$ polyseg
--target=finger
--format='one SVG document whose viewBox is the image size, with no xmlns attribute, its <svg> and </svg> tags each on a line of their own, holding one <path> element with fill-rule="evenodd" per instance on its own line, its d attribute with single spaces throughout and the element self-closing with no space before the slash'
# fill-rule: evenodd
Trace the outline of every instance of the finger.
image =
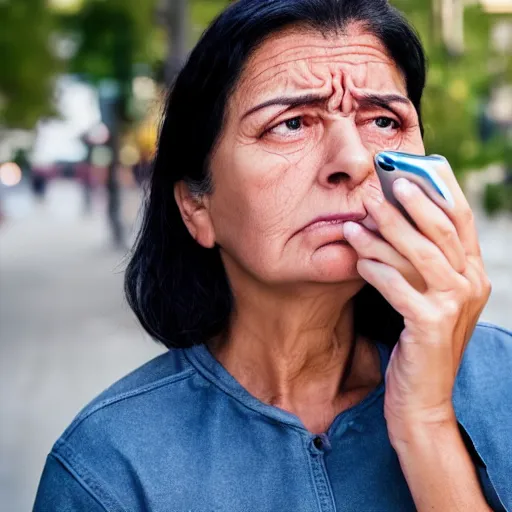
<svg viewBox="0 0 512 512">
<path fill-rule="evenodd" d="M 400 273 L 397 269 L 385 264 L 371 260 L 365 259 L 360 259 L 357 264 L 357 269 L 362 278 L 372 286 L 377 289 L 393 308 L 405 318 L 416 318 L 423 308 L 426 300 L 423 295 L 412 287 Z"/>
<path fill-rule="evenodd" d="M 454 224 L 443 210 L 432 201 L 428 197 L 416 184 L 412 183 L 406 179 L 402 178 L 395 181 L 393 185 L 393 190 L 395 195 L 407 212 L 415 222 L 418 229 L 432 242 L 441 250 L 452 267 L 459 273 L 463 273 L 466 267 L 466 253 Z"/>
<path fill-rule="evenodd" d="M 346 222 L 343 227 L 344 231 L 344 237 L 356 251 L 358 255 L 361 259 L 369 259 L 386 264 L 398 270 L 415 289 L 421 292 L 426 291 L 426 283 L 414 266 L 387 242 L 368 229 L 357 223 L 353 222 Z"/>
<path fill-rule="evenodd" d="M 474 220 L 474 215 L 449 163 L 443 156 L 443 160 L 434 164 L 435 169 L 448 187 L 453 197 L 455 205 L 454 208 L 447 210 L 446 213 L 455 226 L 459 236 L 461 243 L 467 254 L 480 256 L 481 252 L 477 232 Z"/>
<path fill-rule="evenodd" d="M 416 268 L 429 287 L 442 291 L 451 289 L 454 285 L 455 276 L 461 277 L 452 267 L 440 249 L 415 228 L 410 223 L 396 208 L 380 196 L 376 197 L 373 193 L 363 197 L 365 208 L 375 221 L 382 236 L 389 243 Z"/>
<path fill-rule="evenodd" d="M 472 333 L 489 298 L 491 291 L 491 283 L 486 273 L 482 262 L 478 257 L 468 257 L 468 263 L 466 271 L 464 275 L 471 285 L 471 289 L 467 306 L 469 314 L 466 317 L 463 325 L 466 331 L 464 337 L 464 348 L 470 340 Z M 468 325 L 467 318 L 473 319 Z"/>
</svg>

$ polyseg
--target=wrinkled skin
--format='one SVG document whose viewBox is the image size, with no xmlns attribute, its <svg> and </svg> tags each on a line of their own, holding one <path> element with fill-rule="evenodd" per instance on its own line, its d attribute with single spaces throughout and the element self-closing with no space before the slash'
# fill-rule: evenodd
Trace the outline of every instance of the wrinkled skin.
<svg viewBox="0 0 512 512">
<path fill-rule="evenodd" d="M 266 45 L 248 64 L 251 73 L 246 73 L 231 102 L 225 131 L 212 163 L 217 193 L 212 197 L 211 210 L 216 240 L 225 250 L 228 265 L 240 264 L 259 278 L 269 282 L 325 281 L 334 282 L 358 277 L 355 267 L 357 256 L 348 245 L 324 245 L 331 241 L 344 240 L 341 226 L 304 232 L 300 229 L 320 215 L 347 213 L 363 217 L 367 215 L 361 198 L 373 187 L 380 188 L 373 166 L 373 155 L 384 148 L 420 153 L 424 151 L 415 110 L 411 104 L 391 103 L 397 114 L 374 106 L 361 106 L 358 102 L 364 93 L 390 93 L 407 97 L 403 77 L 377 40 L 367 35 L 325 40 L 320 35 L 291 34 Z M 244 118 L 244 114 L 264 102 L 281 97 L 293 97 L 315 95 L 326 99 L 315 104 L 295 108 L 279 105 L 261 109 Z M 284 123 L 298 117 L 299 129 Z"/>
<path fill-rule="evenodd" d="M 405 438 L 411 424 L 454 421 L 451 396 L 455 376 L 466 344 L 491 289 L 484 273 L 471 212 L 447 162 L 438 168 L 455 197 L 457 207 L 444 213 L 416 187 L 397 182 L 396 193 L 418 227 L 418 232 L 383 198 L 373 164 L 374 153 L 386 149 L 425 154 L 417 114 L 407 97 L 404 78 L 379 41 L 353 24 L 344 34 L 325 37 L 317 33 L 298 29 L 285 31 L 265 42 L 249 60 L 229 104 L 221 139 L 211 158 L 214 194 L 199 199 L 192 197 L 182 183 L 174 191 L 184 220 L 192 236 L 205 248 L 218 244 L 235 297 L 236 309 L 228 334 L 210 347 L 226 368 L 256 397 L 297 414 L 310 431 L 324 432 L 339 412 L 360 400 L 379 380 L 378 360 L 370 344 L 360 339 L 346 393 L 341 397 L 338 387 L 347 358 L 353 328 L 351 300 L 366 281 L 376 287 L 405 318 L 406 328 L 392 356 L 387 376 L 386 411 L 391 438 Z M 348 215 L 353 222 L 324 223 L 305 229 L 317 217 L 335 214 Z M 289 104 L 297 97 L 303 97 L 299 104 Z"/>
</svg>

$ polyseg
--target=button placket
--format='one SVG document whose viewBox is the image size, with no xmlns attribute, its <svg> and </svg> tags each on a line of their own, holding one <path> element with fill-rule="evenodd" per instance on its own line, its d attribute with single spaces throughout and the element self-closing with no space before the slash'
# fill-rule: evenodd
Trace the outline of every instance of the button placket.
<svg viewBox="0 0 512 512">
<path fill-rule="evenodd" d="M 324 459 L 325 453 L 331 449 L 331 445 L 328 437 L 324 434 L 312 436 L 309 442 L 310 461 L 310 465 L 317 495 L 318 499 L 319 509 L 322 512 L 335 512 L 336 509 L 331 487 L 324 463 Z"/>
</svg>

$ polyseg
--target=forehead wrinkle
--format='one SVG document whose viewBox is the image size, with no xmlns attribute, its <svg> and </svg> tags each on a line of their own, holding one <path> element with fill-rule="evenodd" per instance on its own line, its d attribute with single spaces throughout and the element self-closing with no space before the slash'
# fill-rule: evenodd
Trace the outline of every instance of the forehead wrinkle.
<svg viewBox="0 0 512 512">
<path fill-rule="evenodd" d="M 275 73 L 271 78 L 267 77 L 259 83 L 252 83 L 251 86 L 252 97 L 267 89 L 270 81 L 279 88 L 279 93 L 289 90 L 297 89 L 301 91 L 313 90 L 320 93 L 324 89 L 331 92 L 330 84 L 332 84 L 336 77 L 347 71 L 342 68 L 346 66 L 350 67 L 352 72 L 355 66 L 362 66 L 353 77 L 355 85 L 362 82 L 365 82 L 370 72 L 368 65 L 382 65 L 382 62 L 366 62 L 364 67 L 359 64 L 347 63 L 335 70 L 332 69 L 332 65 L 321 70 L 312 68 L 307 70 L 303 67 L 299 68 L 289 68 L 283 69 Z M 384 86 L 388 81 L 397 86 L 393 76 L 383 74 L 378 76 L 378 82 Z M 315 84 L 311 79 L 312 77 L 317 79 Z M 272 93 L 277 95 L 277 90 L 273 90 Z M 284 77 L 282 84 L 279 77 Z M 311 72 L 311 77 L 306 74 Z"/>
<path fill-rule="evenodd" d="M 262 71 L 254 76 L 247 76 L 241 83 L 242 88 L 247 83 L 251 84 L 253 90 L 258 87 L 258 82 L 266 86 L 270 80 L 275 81 L 275 77 L 285 74 L 291 74 L 292 71 L 297 71 L 296 76 L 304 75 L 308 72 L 311 73 L 311 77 L 317 77 L 319 81 L 323 81 L 332 74 L 332 66 L 337 65 L 343 72 L 343 67 L 350 67 L 351 71 L 357 67 L 366 68 L 367 66 L 390 65 L 399 73 L 401 74 L 398 69 L 392 61 L 383 61 L 379 59 L 359 59 L 355 61 L 348 61 L 345 59 L 333 59 L 329 56 L 319 56 L 315 58 L 302 59 L 275 64 L 275 65 Z M 330 66 L 324 70 L 315 69 L 326 65 Z M 350 54 L 354 56 L 359 55 L 368 57 L 368 54 Z M 365 69 L 360 69 L 366 74 L 369 72 Z M 271 76 L 266 76 L 271 73 Z"/>
<path fill-rule="evenodd" d="M 287 67 L 291 64 L 298 64 L 302 61 L 307 62 L 310 66 L 315 64 L 334 63 L 343 63 L 349 65 L 358 65 L 370 62 L 395 66 L 394 61 L 388 58 L 382 58 L 383 54 L 379 52 L 345 51 L 340 51 L 336 53 L 327 55 L 312 55 L 296 56 L 287 60 L 280 61 L 270 66 L 263 69 L 255 74 L 251 74 L 245 77 L 243 83 L 247 80 L 253 81 L 258 79 L 275 68 Z M 261 64 L 254 64 L 254 68 L 260 68 Z M 369 57 L 373 58 L 370 61 Z M 251 68 L 248 65 L 247 69 Z"/>
<path fill-rule="evenodd" d="M 319 82 L 332 74 L 331 66 L 335 65 L 339 66 L 342 71 L 344 66 L 351 67 L 373 65 L 388 65 L 380 60 L 366 60 L 363 62 L 349 62 L 345 61 L 337 62 L 327 58 L 324 60 L 320 60 L 313 62 L 310 60 L 305 60 L 296 62 L 297 66 L 290 67 L 286 64 L 280 64 L 273 67 L 281 68 L 274 72 L 273 68 L 269 68 L 258 75 L 247 81 L 251 83 L 258 82 L 265 84 L 280 75 L 287 74 L 291 76 L 294 72 L 296 76 L 300 76 L 306 78 L 306 73 L 309 72 L 312 78 L 317 78 Z M 323 65 L 327 64 L 331 67 L 323 69 L 323 73 L 318 73 L 319 70 L 315 70 L 315 67 L 323 66 Z M 302 62 L 307 62 L 308 66 L 299 66 Z M 273 72 L 274 73 L 270 77 L 262 75 Z M 321 76 L 323 74 L 326 76 Z"/>
<path fill-rule="evenodd" d="M 374 44 L 350 40 L 350 44 L 334 44 L 330 46 L 326 46 L 326 44 L 316 44 L 312 43 L 302 44 L 294 44 L 291 48 L 287 48 L 283 50 L 275 49 L 273 54 L 267 57 L 263 56 L 268 45 L 271 50 L 278 46 L 278 42 L 270 46 L 270 41 L 258 49 L 248 62 L 248 67 L 258 67 L 263 65 L 267 65 L 270 61 L 282 60 L 282 63 L 286 63 L 292 60 L 311 58 L 318 56 L 334 57 L 341 56 L 352 53 L 356 54 L 371 55 L 375 56 L 388 63 L 394 63 L 393 59 L 390 57 L 380 41 L 376 39 Z M 288 54 L 292 54 L 293 58 L 288 57 Z M 383 50 L 379 49 L 379 45 L 383 47 Z M 319 49 L 318 53 L 314 52 Z"/>
<path fill-rule="evenodd" d="M 249 85 L 248 91 L 243 94 L 240 89 L 240 96 L 248 97 L 248 102 L 252 102 L 259 94 L 268 90 L 268 85 L 271 80 L 273 85 L 278 85 L 280 88 L 271 90 L 272 96 L 290 90 L 299 90 L 306 93 L 309 90 L 317 92 L 324 90 L 330 91 L 327 74 L 323 79 L 316 76 L 317 80 L 316 83 L 312 83 L 311 79 L 304 74 L 304 70 L 294 70 L 291 74 L 289 69 L 283 69 L 275 74 L 272 78 L 268 78 L 260 83 L 253 84 Z M 278 76 L 283 76 L 283 81 L 279 80 Z"/>
<path fill-rule="evenodd" d="M 337 52 L 353 48 L 360 48 L 364 51 L 378 54 L 386 59 L 390 59 L 388 52 L 381 40 L 369 33 L 366 37 L 360 37 L 348 36 L 336 39 L 332 38 L 323 39 L 321 43 L 312 42 L 304 43 L 298 43 L 295 39 L 293 46 L 287 47 L 286 43 L 292 37 L 275 38 L 268 40 L 260 46 L 249 60 L 249 64 L 253 64 L 260 59 L 264 63 L 268 61 L 277 59 L 281 56 L 285 56 L 289 53 L 310 54 L 312 50 L 320 50 L 320 53 L 326 54 L 330 52 Z M 301 39 L 315 37 L 316 34 L 297 34 Z M 273 50 L 273 53 L 266 57 L 261 56 L 268 50 Z M 368 43 L 368 39 L 372 39 L 372 43 Z M 285 46 L 285 50 L 279 48 Z"/>
</svg>

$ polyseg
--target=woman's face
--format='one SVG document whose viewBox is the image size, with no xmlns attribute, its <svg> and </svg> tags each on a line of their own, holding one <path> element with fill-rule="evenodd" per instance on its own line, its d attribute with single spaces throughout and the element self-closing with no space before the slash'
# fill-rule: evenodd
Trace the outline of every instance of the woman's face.
<svg viewBox="0 0 512 512">
<path fill-rule="evenodd" d="M 209 217 L 215 240 L 221 247 L 228 275 L 241 270 L 268 284 L 311 282 L 335 283 L 359 279 L 356 268 L 357 254 L 343 239 L 343 219 L 359 220 L 370 226 L 362 200 L 363 196 L 381 191 L 373 163 L 374 154 L 385 149 L 424 154 L 417 114 L 407 96 L 404 78 L 378 39 L 353 25 L 345 35 L 328 38 L 311 31 L 289 30 L 267 40 L 252 56 L 228 105 L 225 125 L 211 163 L 214 191 L 208 200 Z M 320 221 L 334 217 L 331 222 Z"/>
</svg>

